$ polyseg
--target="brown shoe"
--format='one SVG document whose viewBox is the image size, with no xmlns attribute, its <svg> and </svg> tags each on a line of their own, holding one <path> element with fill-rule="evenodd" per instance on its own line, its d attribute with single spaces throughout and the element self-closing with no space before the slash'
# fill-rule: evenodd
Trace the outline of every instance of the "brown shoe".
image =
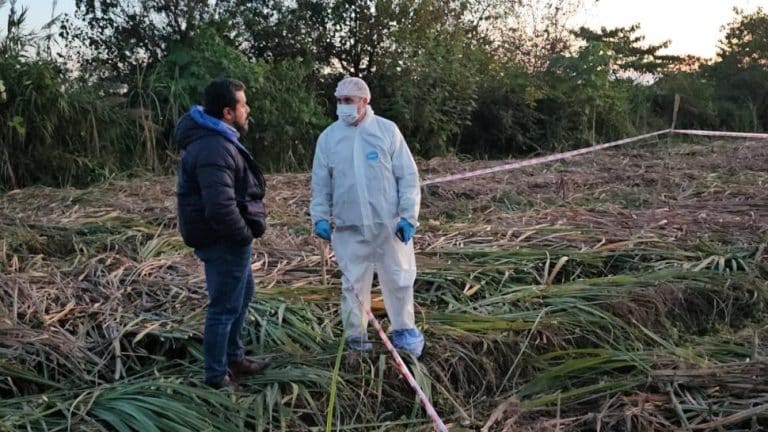
<svg viewBox="0 0 768 432">
<path fill-rule="evenodd" d="M 214 382 L 206 381 L 206 385 L 214 389 L 222 389 L 237 393 L 241 391 L 242 389 L 232 378 L 229 373 L 223 377 L 219 382 Z"/>
<path fill-rule="evenodd" d="M 237 378 L 255 375 L 263 371 L 271 365 L 271 360 L 267 359 L 257 360 L 253 360 L 246 357 L 237 362 L 229 363 L 229 369 L 234 378 Z"/>
</svg>

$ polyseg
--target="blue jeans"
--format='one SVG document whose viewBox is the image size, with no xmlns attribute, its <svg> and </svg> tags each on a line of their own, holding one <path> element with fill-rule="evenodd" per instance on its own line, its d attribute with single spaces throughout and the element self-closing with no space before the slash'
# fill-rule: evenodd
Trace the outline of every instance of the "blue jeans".
<svg viewBox="0 0 768 432">
<path fill-rule="evenodd" d="M 203 340 L 205 380 L 212 383 L 220 382 L 227 373 L 228 363 L 241 360 L 245 354 L 241 333 L 248 307 L 254 292 L 254 284 L 251 266 L 252 246 L 215 245 L 210 247 L 196 249 L 195 254 L 203 261 L 209 300 L 207 307 Z"/>
</svg>

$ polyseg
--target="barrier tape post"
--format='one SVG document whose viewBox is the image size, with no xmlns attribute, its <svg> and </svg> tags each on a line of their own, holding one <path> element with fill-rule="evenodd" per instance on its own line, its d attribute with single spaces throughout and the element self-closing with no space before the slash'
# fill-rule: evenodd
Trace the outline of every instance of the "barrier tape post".
<svg viewBox="0 0 768 432">
<path fill-rule="evenodd" d="M 373 314 L 370 308 L 366 307 L 355 289 L 355 295 L 360 305 L 363 309 L 377 331 L 382 341 L 395 361 L 398 370 L 408 383 L 417 395 L 422 403 L 428 415 L 432 421 L 435 429 L 439 432 L 448 432 L 447 428 L 425 394 L 396 350 L 377 319 Z"/>
<path fill-rule="evenodd" d="M 676 126 L 681 99 L 679 94 L 675 94 L 675 95 L 672 120 L 671 128 L 669 128 L 673 131 L 675 130 Z"/>
<path fill-rule="evenodd" d="M 680 95 L 676 93 L 675 95 L 674 102 L 672 117 L 672 122 L 670 128 L 670 132 L 667 138 L 667 144 L 670 145 L 673 137 L 673 133 L 676 127 L 677 118 L 681 100 Z"/>
</svg>

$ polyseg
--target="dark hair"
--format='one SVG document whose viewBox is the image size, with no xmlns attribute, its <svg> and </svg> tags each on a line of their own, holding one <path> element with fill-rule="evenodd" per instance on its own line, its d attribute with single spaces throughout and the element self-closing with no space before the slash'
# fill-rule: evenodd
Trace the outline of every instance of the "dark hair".
<svg viewBox="0 0 768 432">
<path fill-rule="evenodd" d="M 236 92 L 245 90 L 245 85 L 240 81 L 232 79 L 218 79 L 209 83 L 204 90 L 204 108 L 206 113 L 211 116 L 220 119 L 223 117 L 223 112 L 224 108 L 235 108 L 237 103 Z"/>
</svg>

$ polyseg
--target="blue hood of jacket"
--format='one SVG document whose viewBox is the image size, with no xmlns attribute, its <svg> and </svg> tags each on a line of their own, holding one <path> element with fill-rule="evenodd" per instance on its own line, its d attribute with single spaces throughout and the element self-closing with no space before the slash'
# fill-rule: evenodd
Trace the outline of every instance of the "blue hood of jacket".
<svg viewBox="0 0 768 432">
<path fill-rule="evenodd" d="M 190 111 L 180 118 L 176 125 L 174 133 L 174 138 L 177 143 L 178 147 L 182 150 L 186 149 L 191 143 L 197 140 L 216 135 L 223 136 L 240 150 L 252 158 L 250 153 L 239 141 L 240 134 L 231 126 L 221 120 L 206 114 L 202 106 L 196 105 L 191 107 Z"/>
</svg>

